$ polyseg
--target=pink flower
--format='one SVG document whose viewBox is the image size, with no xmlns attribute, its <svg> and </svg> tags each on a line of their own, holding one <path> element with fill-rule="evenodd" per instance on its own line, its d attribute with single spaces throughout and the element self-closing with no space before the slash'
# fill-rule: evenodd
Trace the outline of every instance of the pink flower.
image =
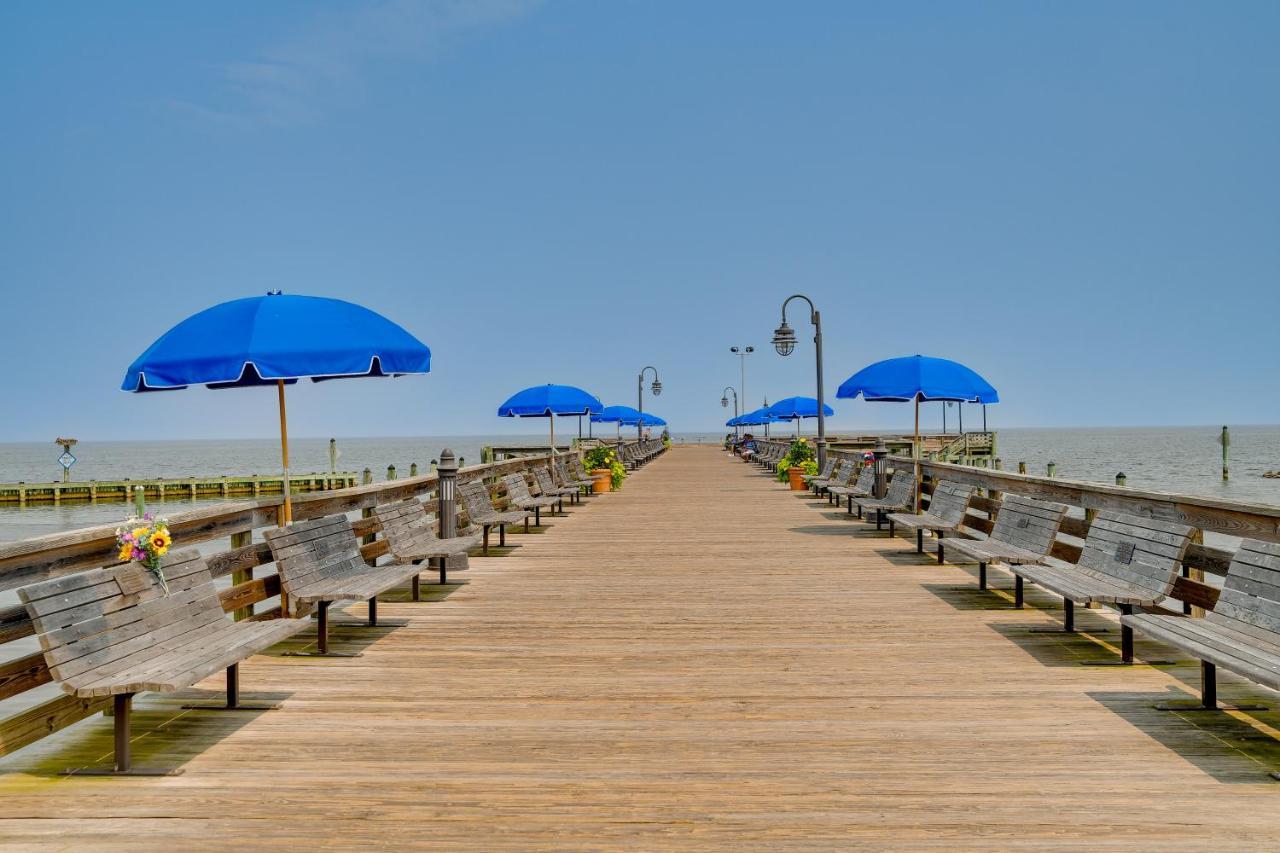
<svg viewBox="0 0 1280 853">
<path fill-rule="evenodd" d="M 133 550 L 131 556 L 134 561 L 139 561 L 143 560 L 146 556 L 145 552 L 135 546 Z"/>
</svg>

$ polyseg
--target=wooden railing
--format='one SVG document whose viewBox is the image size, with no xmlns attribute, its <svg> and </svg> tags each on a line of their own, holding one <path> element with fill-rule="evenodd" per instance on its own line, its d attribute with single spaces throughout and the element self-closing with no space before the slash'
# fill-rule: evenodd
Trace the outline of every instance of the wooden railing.
<svg viewBox="0 0 1280 853">
<path fill-rule="evenodd" d="M 919 463 L 925 505 L 935 483 L 943 479 L 972 485 L 981 490 L 971 503 L 965 526 L 970 532 L 988 534 L 1004 492 L 1059 502 L 1076 509 L 1064 523 L 1050 556 L 1073 564 L 1079 559 L 1082 543 L 1097 510 L 1109 510 L 1192 525 L 1200 531 L 1184 558 L 1183 575 L 1175 589 L 1175 597 L 1189 608 L 1212 609 L 1218 598 L 1218 587 L 1204 581 L 1204 575 L 1225 575 L 1235 548 L 1204 543 L 1203 533 L 1280 542 L 1280 507 L 1223 500 L 1216 498 L 1111 486 L 1106 484 L 1041 477 L 927 460 Z M 908 456 L 890 456 L 888 462 L 893 469 L 914 464 Z"/>
<path fill-rule="evenodd" d="M 167 515 L 175 549 L 224 540 L 228 547 L 218 550 L 202 547 L 214 579 L 230 577 L 230 585 L 220 591 L 223 608 L 238 618 L 267 619 L 280 616 L 279 605 L 257 613 L 254 606 L 280 597 L 280 580 L 271 567 L 271 553 L 258 531 L 277 526 L 282 497 L 226 502 Z M 115 523 L 0 544 L 0 592 L 13 590 L 31 583 L 69 573 L 116 563 Z M 362 513 L 352 524 L 354 532 L 363 539 L 362 554 L 370 562 L 387 553 L 387 544 L 375 535 L 381 530 L 370 511 L 375 506 L 412 497 L 427 498 L 429 508 L 437 495 L 438 476 L 433 474 L 293 497 L 292 510 L 295 521 L 341 513 Z M 19 696 L 51 682 L 41 651 L 28 649 L 34 629 L 23 605 L 0 607 L 0 701 L 21 705 Z M 0 720 L 0 755 L 7 754 L 108 707 L 111 699 L 87 700 L 61 695 L 43 702 L 35 701 Z M 546 464 L 547 455 L 516 458 L 463 468 L 458 475 L 463 482 L 479 478 L 488 482 L 497 508 L 506 507 L 505 491 L 492 485 L 501 476 Z M 459 524 L 466 524 L 464 509 L 459 505 Z"/>
</svg>

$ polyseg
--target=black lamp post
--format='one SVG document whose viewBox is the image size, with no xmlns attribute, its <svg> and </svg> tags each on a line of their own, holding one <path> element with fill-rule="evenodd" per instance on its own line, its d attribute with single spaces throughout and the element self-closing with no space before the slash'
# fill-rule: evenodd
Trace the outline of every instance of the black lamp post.
<svg viewBox="0 0 1280 853">
<path fill-rule="evenodd" d="M 722 407 L 727 407 L 729 401 L 727 395 L 729 393 L 733 393 L 734 415 L 735 420 L 739 415 L 739 404 L 737 391 L 731 386 L 726 386 L 722 393 L 722 397 L 720 401 Z M 739 436 L 739 425 L 735 423 L 734 427 L 735 437 Z"/>
<path fill-rule="evenodd" d="M 653 371 L 653 380 L 650 387 L 653 395 L 656 396 L 660 395 L 662 388 L 662 384 L 659 379 L 657 369 L 651 366 L 645 366 L 638 375 L 637 386 L 637 398 L 638 400 L 637 411 L 643 414 L 643 383 L 646 371 Z M 638 419 L 637 426 L 637 439 L 642 441 L 644 424 Z"/>
<path fill-rule="evenodd" d="M 741 347 L 735 346 L 731 346 L 728 350 L 732 353 L 739 356 L 740 362 L 740 383 L 739 387 L 744 406 L 747 399 L 747 394 L 745 386 L 745 356 L 754 352 L 754 346 L 745 346 Z"/>
<path fill-rule="evenodd" d="M 787 298 L 782 305 L 782 323 L 775 331 L 772 341 L 779 355 L 788 356 L 793 352 L 797 341 L 795 332 L 786 321 L 786 307 L 793 299 L 803 299 L 810 307 L 811 321 L 815 329 L 814 341 L 816 346 L 817 425 L 816 451 L 818 470 L 824 469 L 826 459 L 825 419 L 824 412 L 822 335 L 820 314 L 808 297 L 801 294 L 796 294 Z"/>
</svg>

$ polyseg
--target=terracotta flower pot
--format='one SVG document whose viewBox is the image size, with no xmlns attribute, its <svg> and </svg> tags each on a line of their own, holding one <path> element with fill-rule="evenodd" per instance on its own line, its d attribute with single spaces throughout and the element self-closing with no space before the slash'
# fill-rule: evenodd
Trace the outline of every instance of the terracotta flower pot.
<svg viewBox="0 0 1280 853">
<path fill-rule="evenodd" d="M 805 470 L 801 467 L 788 467 L 788 473 L 790 489 L 794 491 L 804 491 L 806 487 L 803 479 Z"/>
<path fill-rule="evenodd" d="M 594 494 L 603 494 L 611 491 L 612 477 L 612 473 L 611 469 L 594 469 L 590 471 L 593 481 L 593 487 L 592 489 Z"/>
</svg>

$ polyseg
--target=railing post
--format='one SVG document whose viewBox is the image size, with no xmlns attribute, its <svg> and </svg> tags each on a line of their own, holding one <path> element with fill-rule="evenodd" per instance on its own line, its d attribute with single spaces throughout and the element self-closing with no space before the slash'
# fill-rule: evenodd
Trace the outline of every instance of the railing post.
<svg viewBox="0 0 1280 853">
<path fill-rule="evenodd" d="M 1115 485 L 1119 487 L 1126 487 L 1127 477 L 1123 472 L 1118 472 L 1115 477 Z"/>
<path fill-rule="evenodd" d="M 1056 462 L 1052 462 L 1047 463 L 1046 469 L 1047 475 L 1050 479 L 1056 476 Z"/>
<path fill-rule="evenodd" d="M 886 460 L 889 453 L 882 437 L 877 437 L 877 441 L 872 453 L 875 459 L 875 495 L 876 499 L 884 497 L 887 490 L 887 467 Z"/>
<path fill-rule="evenodd" d="M 1018 464 L 1018 473 L 1025 475 L 1027 472 L 1027 463 L 1024 461 L 1020 461 Z"/>
<path fill-rule="evenodd" d="M 389 481 L 393 481 L 397 479 L 396 470 L 394 464 L 390 464 L 392 465 L 388 465 L 386 479 Z"/>
<path fill-rule="evenodd" d="M 418 477 L 418 465 L 416 462 L 412 462 L 410 466 L 410 477 Z"/>
<path fill-rule="evenodd" d="M 134 487 L 133 500 L 136 514 L 139 519 L 146 513 L 145 504 L 145 490 L 143 486 L 139 485 Z"/>
<path fill-rule="evenodd" d="M 230 544 L 233 549 L 239 548 L 249 545 L 252 541 L 252 530 L 236 533 L 230 536 Z M 254 575 L 253 568 L 234 572 L 231 579 L 232 587 L 252 580 Z M 233 611 L 233 620 L 240 621 L 254 616 L 255 609 L 253 603 Z"/>
</svg>

